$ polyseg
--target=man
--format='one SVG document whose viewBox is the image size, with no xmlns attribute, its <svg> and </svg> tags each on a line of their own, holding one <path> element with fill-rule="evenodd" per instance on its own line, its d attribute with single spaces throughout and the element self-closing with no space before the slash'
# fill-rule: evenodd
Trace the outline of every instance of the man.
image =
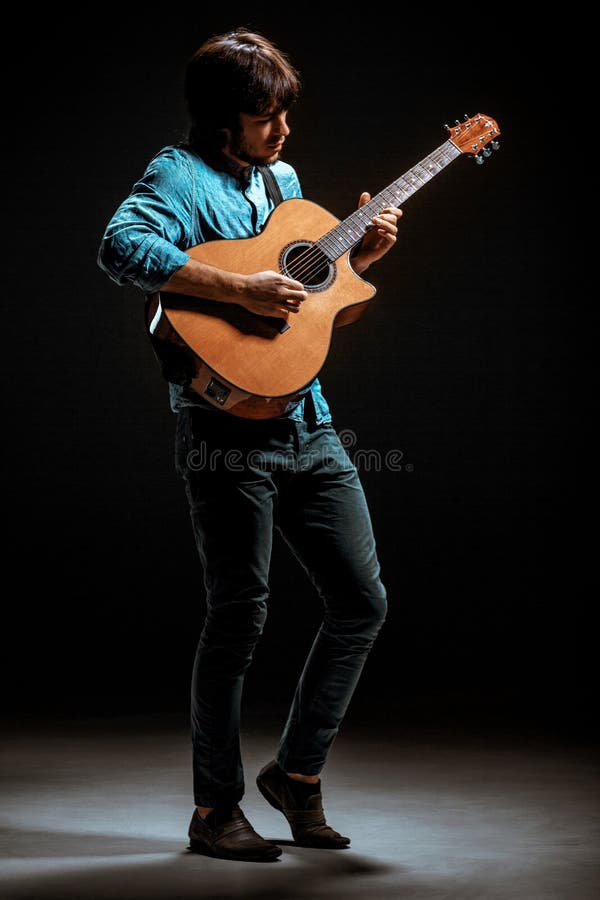
<svg viewBox="0 0 600 900">
<path fill-rule="evenodd" d="M 290 411 L 273 419 L 253 421 L 213 408 L 175 368 L 167 372 L 171 407 L 177 415 L 176 468 L 184 480 L 206 588 L 207 612 L 193 668 L 191 720 L 195 809 L 189 829 L 190 849 L 218 857 L 261 861 L 278 859 L 282 849 L 256 833 L 239 807 L 245 788 L 239 736 L 242 684 L 267 615 L 268 577 L 273 527 L 279 529 L 310 576 L 324 604 L 325 616 L 302 673 L 276 756 L 258 773 L 257 786 L 269 803 L 284 814 L 298 845 L 344 849 L 351 841 L 326 824 L 319 777 L 387 609 L 367 504 L 356 470 L 341 446 L 317 378 Z M 134 283 L 147 295 L 160 290 L 242 305 L 254 313 L 272 316 L 298 315 L 307 294 L 302 283 L 272 270 L 246 274 L 224 271 L 191 258 L 183 251 L 208 240 L 249 237 L 260 233 L 275 203 L 259 167 L 269 167 L 285 199 L 302 196 L 296 172 L 279 158 L 290 129 L 286 114 L 299 95 L 299 77 L 285 55 L 263 36 L 239 29 L 207 40 L 189 61 L 186 76 L 186 97 L 192 124 L 187 144 L 161 150 L 108 224 L 99 253 L 99 264 L 117 284 Z M 401 210 L 390 207 L 377 216 L 351 260 L 356 273 L 362 273 L 392 247 Z M 227 465 L 227 450 L 236 451 L 236 465 Z M 201 454 L 211 467 L 194 464 Z M 359 205 L 371 199 L 364 192 Z"/>
</svg>

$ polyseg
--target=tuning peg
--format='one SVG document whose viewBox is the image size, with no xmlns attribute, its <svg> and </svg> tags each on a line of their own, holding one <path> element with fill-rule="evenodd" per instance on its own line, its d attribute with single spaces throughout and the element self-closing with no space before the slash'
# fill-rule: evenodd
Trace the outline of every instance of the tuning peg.
<svg viewBox="0 0 600 900">
<path fill-rule="evenodd" d="M 484 157 L 488 158 L 487 157 L 491 156 L 492 152 L 492 151 L 489 147 L 485 147 L 482 152 Z"/>
<path fill-rule="evenodd" d="M 484 158 L 480 155 L 475 155 L 474 158 L 476 164 L 481 165 L 484 163 Z"/>
<path fill-rule="evenodd" d="M 499 142 L 495 140 L 494 139 L 491 143 L 491 146 L 493 150 L 498 150 L 500 146 Z"/>
<path fill-rule="evenodd" d="M 468 114 L 464 114 L 464 119 L 466 120 L 470 119 L 469 118 Z"/>
<path fill-rule="evenodd" d="M 450 126 L 448 124 L 444 124 L 443 128 L 444 127 L 449 133 L 450 129 Z"/>
</svg>

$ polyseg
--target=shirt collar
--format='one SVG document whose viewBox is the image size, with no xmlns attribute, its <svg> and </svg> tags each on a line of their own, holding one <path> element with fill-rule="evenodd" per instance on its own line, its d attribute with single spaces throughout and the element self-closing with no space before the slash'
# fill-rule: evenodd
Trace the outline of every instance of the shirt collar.
<svg viewBox="0 0 600 900">
<path fill-rule="evenodd" d="M 226 172 L 243 184 L 248 184 L 254 167 L 252 164 L 243 166 L 224 153 L 220 152 L 205 159 L 213 169 Z"/>
</svg>

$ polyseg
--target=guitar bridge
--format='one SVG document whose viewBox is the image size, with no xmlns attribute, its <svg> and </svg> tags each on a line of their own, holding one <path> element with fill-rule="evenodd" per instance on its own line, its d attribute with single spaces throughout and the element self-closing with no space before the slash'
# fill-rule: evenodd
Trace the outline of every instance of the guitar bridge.
<svg viewBox="0 0 600 900">
<path fill-rule="evenodd" d="M 205 389 L 204 393 L 209 397 L 216 401 L 220 405 L 224 405 L 232 391 L 219 381 L 213 377 L 211 377 Z"/>
</svg>

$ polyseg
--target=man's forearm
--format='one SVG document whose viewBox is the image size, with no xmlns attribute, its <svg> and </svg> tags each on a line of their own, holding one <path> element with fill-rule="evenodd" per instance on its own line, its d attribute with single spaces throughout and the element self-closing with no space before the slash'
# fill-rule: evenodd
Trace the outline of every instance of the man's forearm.
<svg viewBox="0 0 600 900">
<path fill-rule="evenodd" d="M 225 302 L 240 302 L 244 292 L 245 284 L 245 276 L 241 274 L 228 272 L 190 258 L 186 263 L 171 276 L 159 290 Z"/>
</svg>

